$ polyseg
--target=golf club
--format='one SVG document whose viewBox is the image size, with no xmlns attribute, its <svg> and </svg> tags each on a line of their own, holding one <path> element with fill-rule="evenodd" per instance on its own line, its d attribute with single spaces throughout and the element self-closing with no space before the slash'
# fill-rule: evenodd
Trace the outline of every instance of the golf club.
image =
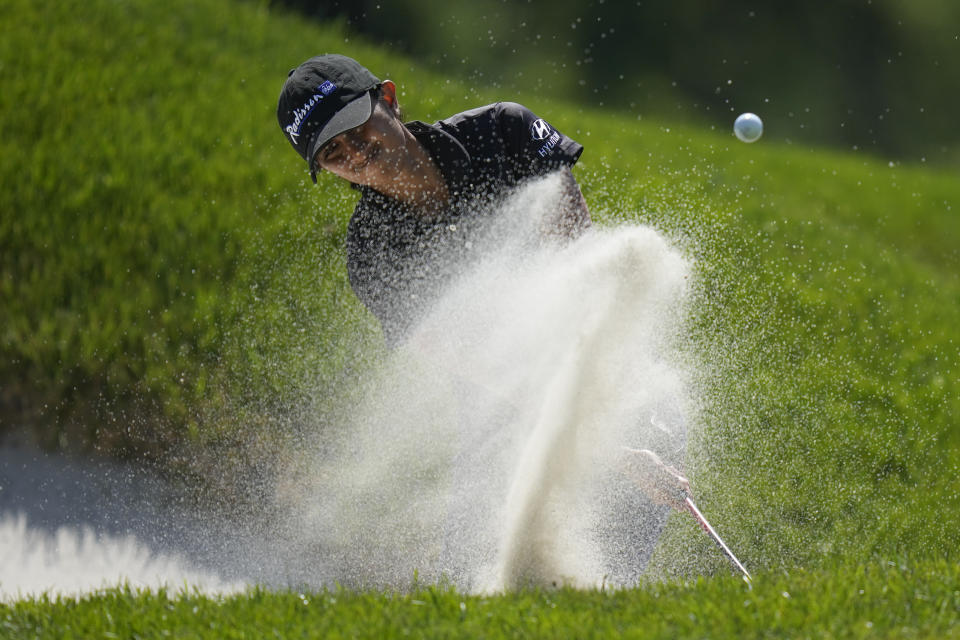
<svg viewBox="0 0 960 640">
<path fill-rule="evenodd" d="M 703 530 L 708 534 L 732 563 L 743 575 L 745 580 L 748 584 L 752 584 L 752 579 L 749 573 L 746 569 L 716 532 L 700 511 L 692 500 L 688 494 L 684 501 L 686 508 L 694 517 Z"/>
<path fill-rule="evenodd" d="M 679 471 L 667 465 L 652 451 L 645 449 L 635 449 L 624 446 L 624 450 L 634 455 L 629 459 L 634 463 L 629 470 L 630 475 L 651 499 L 662 504 L 668 504 L 678 510 L 690 512 L 700 526 L 712 539 L 731 562 L 743 575 L 748 584 L 752 583 L 751 575 L 723 541 L 697 507 L 690 496 L 689 482 Z"/>
</svg>

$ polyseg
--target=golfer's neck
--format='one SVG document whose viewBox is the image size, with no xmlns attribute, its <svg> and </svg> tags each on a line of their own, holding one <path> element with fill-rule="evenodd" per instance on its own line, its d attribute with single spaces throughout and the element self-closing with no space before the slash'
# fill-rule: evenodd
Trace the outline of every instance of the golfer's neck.
<svg viewBox="0 0 960 640">
<path fill-rule="evenodd" d="M 411 136 L 398 173 L 383 190 L 385 194 L 408 205 L 421 210 L 429 216 L 448 204 L 449 196 L 445 181 L 438 167 L 424 147 L 416 139 Z"/>
</svg>

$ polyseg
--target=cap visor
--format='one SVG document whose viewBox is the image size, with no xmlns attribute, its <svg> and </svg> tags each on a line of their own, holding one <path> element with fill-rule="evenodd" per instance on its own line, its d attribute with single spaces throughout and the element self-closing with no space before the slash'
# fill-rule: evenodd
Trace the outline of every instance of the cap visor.
<svg viewBox="0 0 960 640">
<path fill-rule="evenodd" d="M 315 138 L 311 148 L 309 157 L 312 165 L 317 153 L 321 147 L 334 137 L 340 134 L 363 124 L 371 117 L 374 105 L 371 93 L 368 91 L 341 108 L 320 131 Z M 319 165 L 315 168 L 319 171 Z"/>
</svg>

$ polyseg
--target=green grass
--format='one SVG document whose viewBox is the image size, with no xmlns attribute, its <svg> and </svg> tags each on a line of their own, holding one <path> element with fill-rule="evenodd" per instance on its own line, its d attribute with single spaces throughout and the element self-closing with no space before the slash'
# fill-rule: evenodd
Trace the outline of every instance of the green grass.
<svg viewBox="0 0 960 640">
<path fill-rule="evenodd" d="M 352 381 L 382 356 L 376 325 L 350 293 L 344 270 L 343 239 L 354 193 L 326 175 L 316 189 L 275 123 L 275 100 L 287 68 L 320 51 L 342 51 L 398 82 L 408 116 L 426 121 L 501 98 L 523 102 L 587 146 L 575 172 L 599 224 L 651 223 L 672 238 L 694 261 L 696 278 L 684 342 L 701 399 L 689 469 L 701 508 L 759 579 L 747 595 L 711 546 L 683 517 L 672 520 L 653 565 L 671 580 L 703 573 L 717 577 L 609 595 L 568 591 L 478 599 L 435 591 L 392 597 L 359 592 L 310 596 L 313 606 L 302 607 L 295 595 L 258 593 L 220 603 L 188 597 L 115 593 L 74 603 L 20 603 L 4 609 L 5 629 L 33 638 L 32 624 L 92 624 L 148 624 L 139 635 L 159 635 L 165 614 L 175 635 L 198 636 L 213 622 L 257 638 L 260 623 L 279 629 L 373 629 L 401 636 L 404 624 L 440 637 L 483 628 L 489 611 L 505 635 L 600 635 L 616 622 L 656 637 L 737 637 L 730 625 L 743 624 L 746 635 L 778 634 L 785 637 L 956 636 L 960 447 L 960 251 L 960 183 L 952 172 L 889 163 L 882 158 L 767 143 L 741 145 L 728 132 L 698 130 L 624 113 L 548 101 L 535 94 L 509 96 L 438 75 L 389 51 L 347 37 L 338 25 L 314 25 L 257 3 L 222 0 L 43 2 L 9 0 L 0 11 L 0 428 L 30 427 L 48 445 L 151 457 L 215 483 L 230 464 L 242 468 L 288 429 L 286 412 L 305 402 L 334 403 L 350 396 Z"/>
<path fill-rule="evenodd" d="M 41 598 L 0 606 L 0 631 L 8 637 L 37 638 L 129 638 L 180 637 L 221 639 L 234 638 L 616 638 L 960 638 L 960 568 L 942 561 L 916 566 L 876 564 L 849 571 L 797 571 L 760 576 L 752 587 L 733 577 L 664 584 L 623 591 L 536 590 L 493 596 L 464 595 L 438 586 L 419 589 L 406 594 L 349 591 L 285 592 L 252 591 L 238 596 L 214 598 L 189 593 L 145 592 L 119 589 L 80 598 Z"/>
<path fill-rule="evenodd" d="M 338 30 L 307 29 L 253 4 L 183 2 L 162 7 L 140 2 L 17 2 L 4 4 L 0 78 L 6 86 L 0 99 L 2 206 L 0 229 L 0 376 L 4 386 L 4 424 L 33 423 L 45 442 L 70 448 L 92 444 L 105 452 L 160 455 L 187 437 L 203 438 L 209 415 L 249 387 L 260 398 L 281 395 L 297 375 L 289 368 L 280 376 L 271 371 L 276 354 L 290 347 L 301 332 L 327 337 L 299 363 L 301 374 L 342 359 L 335 336 L 351 325 L 365 326 L 339 272 L 346 191 L 321 199 L 303 187 L 302 176 L 275 128 L 275 100 L 286 69 L 314 47 L 290 46 L 282 34 L 288 24 L 305 41 L 340 42 Z M 286 273 L 303 273 L 287 283 Z"/>
</svg>

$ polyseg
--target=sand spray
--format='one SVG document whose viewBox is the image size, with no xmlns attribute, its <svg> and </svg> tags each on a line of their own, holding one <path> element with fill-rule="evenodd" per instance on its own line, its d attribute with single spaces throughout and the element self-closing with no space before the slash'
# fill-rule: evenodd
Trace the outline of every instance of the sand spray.
<svg viewBox="0 0 960 640">
<path fill-rule="evenodd" d="M 544 246 L 536 231 L 556 207 L 557 176 L 535 182 L 513 197 L 478 243 L 477 257 L 420 323 L 410 340 L 391 356 L 334 444 L 328 436 L 302 452 L 278 495 L 300 530 L 310 531 L 309 546 L 325 569 L 326 579 L 359 586 L 403 587 L 415 576 L 422 581 L 447 580 L 468 590 L 495 591 L 531 584 L 591 586 L 637 582 L 667 517 L 666 508 L 650 503 L 622 473 L 622 445 L 653 449 L 671 464 L 682 466 L 690 402 L 676 345 L 681 330 L 689 265 L 653 228 L 630 226 L 595 230 L 569 244 Z"/>
<path fill-rule="evenodd" d="M 3 598 L 42 592 L 77 593 L 124 582 L 142 586 L 195 587 L 214 592 L 232 592 L 254 583 L 272 587 L 374 587 L 403 590 L 414 584 L 450 583 L 470 592 L 495 592 L 528 585 L 632 585 L 641 579 L 669 511 L 650 502 L 623 471 L 623 446 L 655 450 L 669 464 L 683 466 L 687 427 L 694 408 L 680 351 L 690 268 L 683 256 L 655 230 L 640 226 L 597 228 L 571 243 L 543 243 L 540 231 L 557 207 L 558 175 L 535 181 L 514 195 L 476 236 L 467 265 L 446 292 L 429 309 L 405 344 L 391 352 L 355 393 L 320 390 L 331 398 L 359 398 L 339 411 L 299 411 L 299 434 L 278 455 L 276 476 L 264 480 L 266 503 L 247 513 L 213 514 L 165 507 L 183 502 L 157 479 L 132 482 L 130 472 L 93 467 L 75 471 L 58 459 L 11 450 L 0 461 L 0 540 L 5 551 L 0 589 Z"/>
</svg>

